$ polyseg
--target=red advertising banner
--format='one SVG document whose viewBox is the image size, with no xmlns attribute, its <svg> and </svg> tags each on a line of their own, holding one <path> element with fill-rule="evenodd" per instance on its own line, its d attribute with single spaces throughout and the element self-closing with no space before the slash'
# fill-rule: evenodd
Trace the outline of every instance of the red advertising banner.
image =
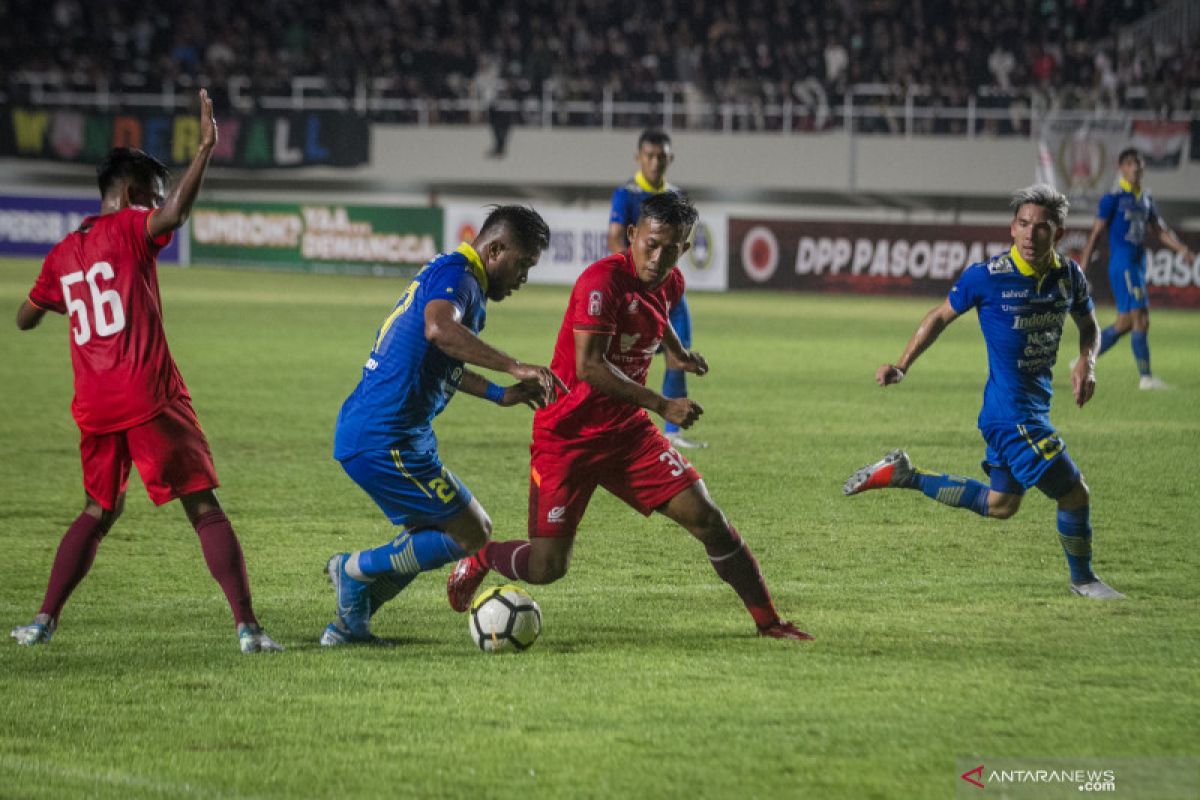
<svg viewBox="0 0 1200 800">
<path fill-rule="evenodd" d="M 1011 243 L 1007 227 L 999 225 L 949 225 L 783 220 L 732 218 L 729 223 L 730 289 L 772 289 L 928 296 L 944 296 L 965 267 L 1007 250 Z M 1148 251 L 1147 281 L 1152 303 L 1164 307 L 1200 308 L 1200 258 L 1190 264 L 1155 240 Z M 1113 302 L 1107 276 L 1107 240 L 1101 242 L 1088 274 L 1097 303 Z M 1069 229 L 1059 249 L 1077 260 L 1087 239 L 1087 229 Z M 1179 234 L 1195 250 L 1200 251 L 1200 235 Z"/>
</svg>

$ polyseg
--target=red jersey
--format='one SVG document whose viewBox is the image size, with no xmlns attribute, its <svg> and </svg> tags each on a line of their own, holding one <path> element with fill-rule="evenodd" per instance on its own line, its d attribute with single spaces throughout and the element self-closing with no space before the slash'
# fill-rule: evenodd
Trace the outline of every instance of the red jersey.
<svg viewBox="0 0 1200 800">
<path fill-rule="evenodd" d="M 172 238 L 169 233 L 151 242 L 146 227 L 151 209 L 135 207 L 90 218 L 51 250 L 29 295 L 30 302 L 42 309 L 70 315 L 70 336 L 75 393 L 71 412 L 83 433 L 102 434 L 134 427 L 156 416 L 170 400 L 186 393 L 186 387 L 171 356 L 163 330 L 161 304 L 156 268 L 156 255 Z"/>
<path fill-rule="evenodd" d="M 549 431 L 560 437 L 576 438 L 616 432 L 643 424 L 648 415 L 647 411 L 610 397 L 580 379 L 576 372 L 574 332 L 579 330 L 612 336 L 606 356 L 609 362 L 635 382 L 645 385 L 650 364 L 663 339 L 671 306 L 678 303 L 684 292 L 684 278 L 676 268 L 657 289 L 651 290 L 636 275 L 629 251 L 609 256 L 589 266 L 575 283 L 557 339 L 551 368 L 570 391 L 553 404 L 534 413 L 534 429 Z"/>
</svg>

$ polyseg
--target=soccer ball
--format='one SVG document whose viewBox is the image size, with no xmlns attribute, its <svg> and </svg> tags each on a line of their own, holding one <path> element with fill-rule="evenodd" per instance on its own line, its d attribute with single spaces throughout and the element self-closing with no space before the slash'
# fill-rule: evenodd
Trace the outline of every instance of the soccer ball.
<svg viewBox="0 0 1200 800">
<path fill-rule="evenodd" d="M 469 618 L 469 628 L 472 639 L 479 648 L 486 652 L 523 651 L 530 647 L 539 636 L 542 624 L 542 616 L 539 606 L 526 591 L 514 585 L 508 584 L 491 588 L 477 596 L 472 603 Z"/>
</svg>

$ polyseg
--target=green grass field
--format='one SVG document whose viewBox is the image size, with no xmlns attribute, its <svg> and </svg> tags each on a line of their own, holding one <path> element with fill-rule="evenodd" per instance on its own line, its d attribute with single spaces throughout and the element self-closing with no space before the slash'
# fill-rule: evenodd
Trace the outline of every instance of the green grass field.
<svg viewBox="0 0 1200 800">
<path fill-rule="evenodd" d="M 31 650 L 0 643 L 0 797 L 107 797 L 938 798 L 961 791 L 959 759 L 1183 757 L 1190 763 L 1174 793 L 1109 796 L 1188 797 L 1200 770 L 1200 613 L 1195 546 L 1200 510 L 1194 479 L 1200 435 L 1200 314 L 1154 311 L 1155 369 L 1175 390 L 1140 393 L 1127 344 L 1100 360 L 1097 398 L 1082 411 L 1071 404 L 1062 365 L 1055 419 L 1092 490 L 1097 572 L 1131 599 L 1106 605 L 1071 597 L 1050 501 L 1034 492 L 1017 518 L 999 523 L 934 504 L 915 492 L 841 496 L 844 477 L 892 447 L 905 446 L 920 465 L 979 477 L 983 446 L 974 425 L 987 366 L 975 319 L 953 325 L 902 385 L 883 391 L 872 383 L 875 366 L 896 357 L 930 300 L 740 294 L 692 296 L 698 344 L 713 368 L 691 391 L 707 410 L 695 433 L 713 445 L 693 457 L 715 498 L 755 550 L 781 610 L 819 638 L 808 644 L 759 640 L 734 594 L 714 576 L 699 545 L 661 518 L 647 519 L 599 494 L 582 525 L 570 575 L 556 585 L 532 588 L 546 616 L 543 637 L 526 655 L 492 657 L 477 652 L 444 597 L 444 572 L 423 577 L 376 618 L 376 632 L 397 642 L 394 648 L 323 650 L 316 642 L 335 605 L 321 569 L 330 553 L 378 544 L 392 535 L 384 517 L 329 456 L 338 405 L 354 385 L 376 329 L 404 286 L 392 280 L 164 268 L 162 278 L 168 336 L 218 460 L 223 502 L 243 542 L 260 619 L 289 652 L 256 658 L 238 654 L 229 613 L 177 503 L 155 510 L 134 478 L 125 515 L 102 546 L 93 571 L 71 600 L 52 644 Z M 82 505 L 66 328 L 61 317 L 21 334 L 8 321 L 36 276 L 36 263 L 0 261 L 0 548 L 0 610 L 7 626 L 26 622 L 38 608 L 58 540 Z M 499 539 L 524 536 L 530 413 L 461 397 L 437 422 L 443 457 L 491 512 Z M 527 361 L 548 361 L 566 290 L 532 287 L 490 309 L 487 339 Z"/>
</svg>

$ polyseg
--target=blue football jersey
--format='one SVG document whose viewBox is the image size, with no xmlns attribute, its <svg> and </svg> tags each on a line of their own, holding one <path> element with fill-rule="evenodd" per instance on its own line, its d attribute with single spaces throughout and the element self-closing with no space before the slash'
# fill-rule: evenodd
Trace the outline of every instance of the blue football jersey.
<svg viewBox="0 0 1200 800">
<path fill-rule="evenodd" d="M 1103 196 L 1099 202 L 1097 217 L 1104 220 L 1108 225 L 1110 257 L 1110 266 L 1124 268 L 1144 265 L 1145 257 L 1144 241 L 1147 227 L 1158 220 L 1157 208 L 1149 192 L 1144 189 L 1135 195 L 1128 183 L 1121 180 L 1115 190 Z"/>
<path fill-rule="evenodd" d="M 409 451 L 435 450 L 436 442 L 431 425 L 433 418 L 443 410 L 459 386 L 464 363 L 447 355 L 425 339 L 425 308 L 431 300 L 448 300 L 461 311 L 461 323 L 477 334 L 485 325 L 487 278 L 479 255 L 465 242 L 454 252 L 437 256 L 421 269 L 377 332 L 373 349 L 363 369 L 361 380 L 340 409 L 335 432 L 334 457 L 341 460 L 368 450 L 396 448 Z"/>
<path fill-rule="evenodd" d="M 975 307 L 988 352 L 989 373 L 979 419 L 979 427 L 1005 423 L 1042 422 L 1049 425 L 1052 369 L 1055 364 L 1066 315 L 1088 313 L 1094 308 L 1089 286 L 1083 273 L 1074 261 L 1056 254 L 1056 265 L 1040 281 L 1014 248 L 1010 252 L 966 268 L 947 297 L 955 311 L 961 314 Z"/>
<path fill-rule="evenodd" d="M 651 186 L 644 178 L 639 171 L 635 177 L 614 191 L 612 199 L 610 215 L 610 223 L 616 223 L 625 227 L 636 223 L 640 214 L 640 207 L 643 201 L 652 195 L 667 192 L 682 193 L 679 188 L 669 183 L 664 184 L 663 188 L 656 191 Z"/>
</svg>

